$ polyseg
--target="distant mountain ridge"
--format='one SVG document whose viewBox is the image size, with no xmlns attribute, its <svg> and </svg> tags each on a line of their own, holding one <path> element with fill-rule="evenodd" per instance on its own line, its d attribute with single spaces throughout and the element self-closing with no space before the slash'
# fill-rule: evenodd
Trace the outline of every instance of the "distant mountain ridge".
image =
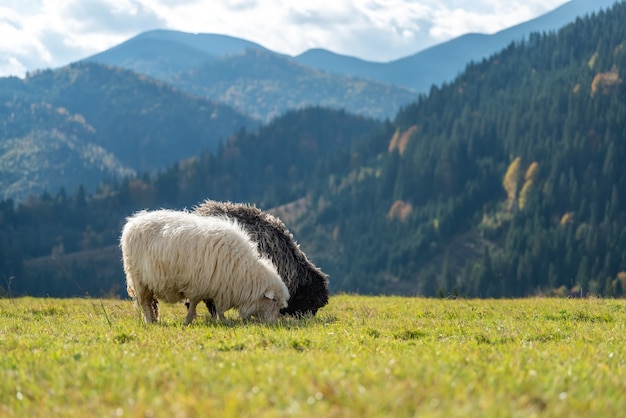
<svg viewBox="0 0 626 418">
<path fill-rule="evenodd" d="M 207 34 L 192 34 L 158 30 L 143 33 L 113 48 L 85 59 L 86 62 L 96 62 L 128 69 L 153 77 L 177 87 L 186 92 L 226 104 L 259 120 L 266 122 L 292 109 L 318 105 L 344 109 L 350 112 L 381 119 L 392 118 L 400 108 L 416 99 L 415 93 L 406 88 L 341 74 L 334 74 L 301 64 L 286 55 L 275 53 L 255 43 L 223 35 Z"/>
<path fill-rule="evenodd" d="M 512 42 L 519 41 L 533 32 L 549 32 L 557 30 L 581 16 L 611 7 L 618 0 L 572 0 L 546 14 L 491 35 L 470 33 L 404 57 L 386 63 L 374 62 L 339 54 L 323 49 L 312 49 L 293 57 L 271 51 L 257 43 L 229 36 L 213 34 L 194 34 L 163 30 L 145 32 L 115 47 L 85 59 L 131 69 L 168 81 L 185 79 L 184 72 L 193 72 L 197 66 L 225 56 L 239 55 L 250 49 L 270 52 L 287 60 L 292 60 L 306 66 L 331 73 L 370 80 L 412 90 L 418 93 L 426 93 L 432 86 L 451 81 L 472 61 L 479 61 L 499 51 Z M 228 98 L 207 96 L 215 100 L 225 100 L 228 104 Z M 359 109 L 346 108 L 351 112 Z M 389 109 L 387 114 L 396 112 Z M 179 73 L 175 78 L 172 73 Z"/>
<path fill-rule="evenodd" d="M 372 62 L 338 54 L 322 49 L 309 50 L 293 58 L 298 62 L 330 72 L 372 79 L 384 83 L 393 84 L 409 88 L 421 93 L 426 93 L 431 86 L 451 81 L 472 61 L 479 61 L 499 51 L 512 42 L 519 41 L 533 32 L 553 32 L 572 22 L 578 17 L 610 7 L 619 0 L 573 0 L 553 10 L 536 18 L 490 35 L 474 33 L 464 35 L 426 49 L 415 54 L 385 63 Z"/>
<path fill-rule="evenodd" d="M 268 50 L 256 43 L 225 35 L 211 34 L 193 34 L 183 32 L 157 29 L 142 33 L 114 47 L 89 57 L 86 61 L 94 61 L 129 69 L 158 78 L 164 78 L 175 72 L 184 71 L 206 62 L 216 60 L 225 55 L 240 54 L 249 49 Z M 129 51 L 134 51 L 130 55 Z"/>
<path fill-rule="evenodd" d="M 145 32 L 132 39 L 139 40 L 147 39 L 172 41 L 179 44 L 183 44 L 200 51 L 208 55 L 216 57 L 232 54 L 239 54 L 248 49 L 259 49 L 269 51 L 268 49 L 257 43 L 226 35 L 205 33 L 195 34 L 179 31 L 174 31 L 158 29 Z"/>
</svg>

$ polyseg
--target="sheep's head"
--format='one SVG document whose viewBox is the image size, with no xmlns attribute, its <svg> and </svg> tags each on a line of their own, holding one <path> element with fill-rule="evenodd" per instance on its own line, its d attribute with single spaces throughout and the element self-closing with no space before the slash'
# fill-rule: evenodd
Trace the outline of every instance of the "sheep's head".
<svg viewBox="0 0 626 418">
<path fill-rule="evenodd" d="M 292 293 L 287 307 L 281 309 L 280 314 L 289 315 L 297 317 L 308 315 L 315 315 L 319 309 L 328 304 L 329 295 L 328 280 L 326 276 L 320 273 L 316 275 L 313 279 L 297 287 Z"/>
<path fill-rule="evenodd" d="M 289 298 L 288 288 L 281 282 L 275 285 L 267 288 L 260 297 L 240 307 L 239 312 L 241 317 L 245 319 L 251 316 L 255 317 L 264 322 L 274 322 L 278 317 L 281 309 L 287 307 L 287 302 Z"/>
</svg>

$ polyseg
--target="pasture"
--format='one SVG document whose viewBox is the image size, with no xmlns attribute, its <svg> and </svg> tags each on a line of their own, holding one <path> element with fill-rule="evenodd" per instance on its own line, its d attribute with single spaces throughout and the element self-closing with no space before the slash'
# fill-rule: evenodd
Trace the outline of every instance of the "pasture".
<svg viewBox="0 0 626 418">
<path fill-rule="evenodd" d="M 435 299 L 338 295 L 313 318 L 283 319 L 272 325 L 240 320 L 232 311 L 221 324 L 207 317 L 205 306 L 198 307 L 199 316 L 191 326 L 183 327 L 184 305 L 162 305 L 162 323 L 146 326 L 130 300 L 18 298 L 0 300 L 0 417 L 88 416 L 93 417 L 284 417 L 440 417 L 621 416 L 626 407 L 626 301 L 603 299 L 551 299 L 539 298 L 516 300 Z"/>
</svg>

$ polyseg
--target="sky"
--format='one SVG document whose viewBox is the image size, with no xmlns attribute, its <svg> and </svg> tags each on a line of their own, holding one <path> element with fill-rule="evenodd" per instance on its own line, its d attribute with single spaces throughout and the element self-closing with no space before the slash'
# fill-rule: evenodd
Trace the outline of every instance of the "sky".
<svg viewBox="0 0 626 418">
<path fill-rule="evenodd" d="M 211 33 L 229 35 L 255 42 L 274 51 L 291 55 L 297 55 L 311 48 L 319 48 L 372 61 L 384 62 L 410 55 L 431 46 L 470 32 L 493 33 L 543 14 L 565 3 L 568 0 L 0 0 L 0 76 L 16 75 L 22 77 L 27 71 L 59 67 L 108 49 L 144 31 L 155 29 L 168 29 L 194 33 Z"/>
</svg>

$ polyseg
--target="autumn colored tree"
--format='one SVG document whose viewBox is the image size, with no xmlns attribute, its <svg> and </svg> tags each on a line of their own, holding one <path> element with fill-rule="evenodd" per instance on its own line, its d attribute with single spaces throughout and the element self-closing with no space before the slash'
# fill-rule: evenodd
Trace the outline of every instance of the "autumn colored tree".
<svg viewBox="0 0 626 418">
<path fill-rule="evenodd" d="M 518 203 L 519 209 L 524 209 L 528 196 L 528 194 L 532 188 L 539 171 L 539 166 L 537 162 L 532 162 L 527 169 L 524 177 L 525 179 L 524 185 L 522 187 L 519 194 Z"/>
<path fill-rule="evenodd" d="M 516 157 L 509 166 L 504 177 L 502 184 L 507 194 L 507 208 L 509 211 L 513 208 L 515 203 L 520 179 L 521 171 L 521 157 Z"/>
</svg>

